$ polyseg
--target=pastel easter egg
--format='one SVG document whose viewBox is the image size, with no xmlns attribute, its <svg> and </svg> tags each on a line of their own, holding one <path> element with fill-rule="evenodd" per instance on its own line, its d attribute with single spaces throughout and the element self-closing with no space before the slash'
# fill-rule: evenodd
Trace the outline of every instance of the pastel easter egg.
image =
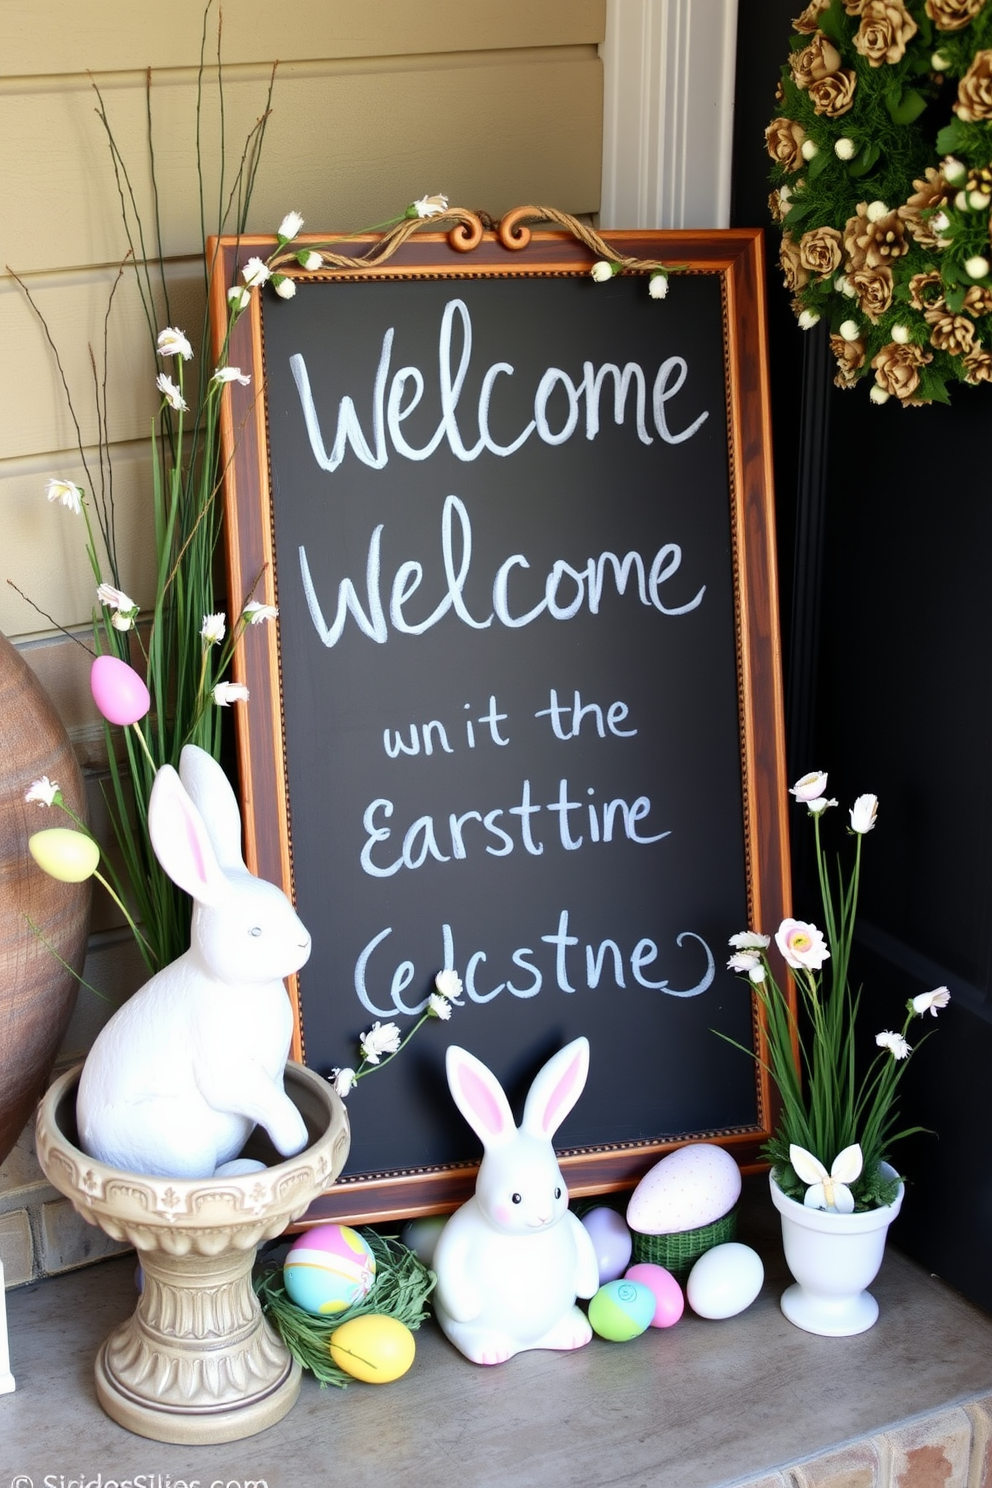
<svg viewBox="0 0 992 1488">
<path fill-rule="evenodd" d="M 589 1303 L 588 1316 L 590 1325 L 599 1336 L 610 1341 L 627 1341 L 645 1332 L 650 1325 L 655 1309 L 654 1293 L 648 1288 L 636 1281 L 620 1279 L 610 1281 L 601 1286 Z"/>
<path fill-rule="evenodd" d="M 679 1321 L 683 1314 L 685 1301 L 681 1287 L 675 1277 L 665 1268 L 650 1262 L 640 1262 L 628 1268 L 625 1274 L 626 1279 L 635 1281 L 649 1288 L 655 1298 L 655 1310 L 649 1326 L 659 1328 L 670 1327 Z"/>
<path fill-rule="evenodd" d="M 630 1261 L 632 1249 L 632 1236 L 621 1214 L 608 1206 L 600 1206 L 587 1212 L 581 1221 L 593 1242 L 596 1251 L 600 1284 L 622 1277 Z"/>
<path fill-rule="evenodd" d="M 287 1294 L 298 1306 L 315 1315 L 328 1315 L 342 1312 L 368 1295 L 375 1281 L 376 1261 L 368 1245 L 359 1233 L 348 1226 L 328 1224 L 309 1229 L 293 1243 L 284 1261 L 283 1278 Z"/>
<path fill-rule="evenodd" d="M 744 1311 L 756 1299 L 764 1280 L 763 1264 L 755 1251 L 748 1246 L 735 1242 L 728 1242 L 707 1250 L 696 1262 L 689 1275 L 686 1292 L 690 1306 L 699 1316 L 710 1319 L 726 1319 Z"/>
<path fill-rule="evenodd" d="M 69 828 L 50 828 L 32 834 L 28 841 L 29 851 L 39 867 L 53 878 L 66 883 L 82 882 L 91 876 L 99 864 L 100 850 L 94 840 L 85 833 Z"/>
<path fill-rule="evenodd" d="M 693 1143 L 678 1149 L 660 1160 L 642 1179 L 631 1196 L 626 1213 L 627 1222 L 632 1230 L 649 1235 L 676 1233 L 705 1226 L 727 1214 L 735 1206 L 741 1191 L 741 1175 L 735 1159 L 723 1148 L 707 1143 Z"/>
<path fill-rule="evenodd" d="M 414 1362 L 415 1344 L 413 1333 L 399 1320 L 383 1314 L 366 1314 L 343 1324 L 330 1336 L 329 1349 L 332 1360 L 341 1369 L 355 1378 L 373 1384 L 389 1383 L 406 1373 Z"/>
<path fill-rule="evenodd" d="M 97 657 L 92 664 L 90 682 L 92 695 L 101 713 L 113 724 L 124 725 L 134 724 L 150 710 L 150 696 L 144 681 L 133 668 L 115 656 L 107 654 Z"/>
<path fill-rule="evenodd" d="M 447 1221 L 447 1216 L 441 1215 L 421 1218 L 409 1221 L 404 1225 L 400 1233 L 401 1242 L 428 1268 L 432 1268 L 434 1254 L 439 1236 Z"/>
</svg>

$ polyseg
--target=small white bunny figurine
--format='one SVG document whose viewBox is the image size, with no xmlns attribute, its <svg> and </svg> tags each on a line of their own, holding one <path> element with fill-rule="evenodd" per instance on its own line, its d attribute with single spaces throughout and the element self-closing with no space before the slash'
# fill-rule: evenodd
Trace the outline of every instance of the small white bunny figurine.
<svg viewBox="0 0 992 1488">
<path fill-rule="evenodd" d="M 504 1091 L 489 1069 L 464 1049 L 450 1045 L 446 1058 L 448 1081 L 455 1103 L 483 1142 L 484 1152 L 473 1197 L 451 1216 L 439 1237 L 433 1263 L 438 1279 L 433 1309 L 451 1343 L 473 1362 L 493 1365 L 527 1349 L 575 1349 L 589 1342 L 593 1331 L 575 1299 L 592 1297 L 600 1284 L 595 1246 L 581 1222 L 568 1209 L 568 1194 L 550 1139 L 581 1094 L 588 1073 L 589 1043 L 583 1036 L 560 1050 L 537 1074 L 529 1092 L 520 1129 L 516 1127 Z"/>
<path fill-rule="evenodd" d="M 104 1163 L 133 1172 L 188 1178 L 211 1176 L 235 1158 L 256 1123 L 266 1128 L 277 1150 L 286 1157 L 300 1151 L 309 1141 L 305 1122 L 282 1088 L 292 1033 L 292 1010 L 282 978 L 298 970 L 310 956 L 311 938 L 281 889 L 250 874 L 241 857 L 241 811 L 222 767 L 206 751 L 190 745 L 182 750 L 179 773 L 165 765 L 157 773 L 148 808 L 149 835 L 162 868 L 194 901 L 190 950 L 156 974 L 114 1014 L 97 1038 L 85 1062 L 77 1099 L 77 1122 L 81 1148 Z"/>
</svg>

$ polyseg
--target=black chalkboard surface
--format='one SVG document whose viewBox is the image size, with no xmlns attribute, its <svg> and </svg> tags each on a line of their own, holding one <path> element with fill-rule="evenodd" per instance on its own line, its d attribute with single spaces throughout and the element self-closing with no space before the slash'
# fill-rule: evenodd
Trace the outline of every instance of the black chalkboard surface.
<svg viewBox="0 0 992 1488">
<path fill-rule="evenodd" d="M 565 234 L 538 234 L 516 252 L 490 233 L 467 255 L 437 232 L 412 238 L 383 268 L 305 277 L 289 301 L 265 294 L 237 324 L 229 359 L 254 373 L 251 390 L 232 387 L 227 488 L 231 588 L 279 603 L 279 627 L 247 632 L 239 668 L 253 699 L 238 719 L 252 867 L 291 890 L 315 946 L 296 988 L 301 1054 L 319 1072 L 357 1063 L 356 1038 L 377 1019 L 408 1027 L 446 965 L 464 978 L 465 994 L 450 1023 L 430 1023 L 397 1061 L 359 1083 L 348 1099 L 354 1139 L 345 1176 L 319 1204 L 323 1218 L 389 1217 L 451 1206 L 465 1196 L 479 1150 L 446 1091 L 443 1049 L 457 1041 L 491 1065 L 514 1101 L 553 1050 L 583 1032 L 593 1046 L 587 1091 L 558 1135 L 573 1193 L 631 1184 L 671 1143 L 707 1134 L 750 1160 L 770 1126 L 768 1091 L 753 1062 L 713 1034 L 716 1028 L 752 1049 L 758 1034 L 746 988 L 725 969 L 728 935 L 746 926 L 776 924 L 786 905 L 782 754 L 758 235 L 740 233 L 607 235 L 617 252 L 682 264 L 663 303 L 650 299 L 643 273 L 593 282 L 588 250 Z M 222 243 L 228 283 L 259 242 Z"/>
</svg>

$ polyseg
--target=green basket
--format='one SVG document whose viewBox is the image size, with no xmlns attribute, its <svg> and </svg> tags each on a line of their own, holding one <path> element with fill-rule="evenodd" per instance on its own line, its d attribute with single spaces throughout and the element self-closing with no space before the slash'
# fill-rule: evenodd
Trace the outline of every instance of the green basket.
<svg viewBox="0 0 992 1488">
<path fill-rule="evenodd" d="M 684 1280 L 694 1264 L 702 1254 L 716 1246 L 734 1240 L 737 1227 L 737 1212 L 735 1207 L 719 1219 L 705 1226 L 680 1232 L 647 1235 L 636 1231 L 632 1232 L 634 1261 L 642 1263 L 647 1262 L 662 1266 L 680 1280 Z"/>
</svg>

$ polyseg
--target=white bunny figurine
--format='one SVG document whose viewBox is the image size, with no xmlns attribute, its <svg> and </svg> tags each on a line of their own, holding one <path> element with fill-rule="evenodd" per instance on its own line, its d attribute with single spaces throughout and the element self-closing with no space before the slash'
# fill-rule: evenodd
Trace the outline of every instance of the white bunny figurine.
<svg viewBox="0 0 992 1488">
<path fill-rule="evenodd" d="M 168 765 L 158 770 L 148 806 L 149 835 L 162 868 L 194 901 L 190 949 L 155 975 L 114 1014 L 97 1038 L 85 1062 L 76 1101 L 81 1148 L 104 1163 L 133 1172 L 188 1178 L 211 1176 L 229 1162 L 228 1171 L 244 1171 L 245 1165 L 232 1163 L 256 1123 L 266 1128 L 278 1152 L 287 1156 L 302 1150 L 309 1140 L 305 1122 L 282 1088 L 292 1033 L 292 1008 L 282 978 L 298 970 L 310 956 L 311 938 L 282 890 L 248 872 L 241 855 L 241 819 L 237 800 L 222 768 L 207 752 L 189 744 L 182 751 L 179 774 Z"/>
<path fill-rule="evenodd" d="M 575 1299 L 592 1297 L 599 1287 L 598 1259 L 589 1234 L 569 1208 L 567 1191 L 552 1144 L 552 1135 L 580 1096 L 589 1070 L 589 1042 L 582 1036 L 559 1051 L 538 1073 L 527 1096 L 521 1127 L 517 1129 L 504 1091 L 489 1069 L 463 1048 L 449 1046 L 446 1059 L 448 1081 L 455 1103 L 482 1141 L 484 1150 L 474 1196 L 451 1216 L 439 1237 L 433 1263 L 438 1278 L 434 1311 L 446 1336 L 468 1359 L 480 1364 L 497 1364 L 526 1349 L 575 1349 L 589 1342 L 593 1331 Z"/>
</svg>

